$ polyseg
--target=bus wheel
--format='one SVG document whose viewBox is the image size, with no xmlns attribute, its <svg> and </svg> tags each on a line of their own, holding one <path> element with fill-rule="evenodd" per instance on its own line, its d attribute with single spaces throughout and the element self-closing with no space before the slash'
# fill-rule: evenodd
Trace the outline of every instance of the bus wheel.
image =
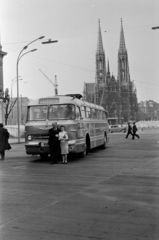
<svg viewBox="0 0 159 240">
<path fill-rule="evenodd" d="M 84 158 L 88 153 L 88 151 L 87 144 L 85 142 L 84 151 L 79 154 L 80 157 Z"/>
<path fill-rule="evenodd" d="M 107 139 L 105 134 L 104 136 L 104 140 L 103 138 L 104 142 L 101 146 L 103 148 L 101 149 L 106 149 L 107 144 L 106 146 L 107 142 Z"/>
<path fill-rule="evenodd" d="M 48 158 L 48 154 L 40 154 L 41 161 L 42 160 L 44 160 Z"/>
</svg>

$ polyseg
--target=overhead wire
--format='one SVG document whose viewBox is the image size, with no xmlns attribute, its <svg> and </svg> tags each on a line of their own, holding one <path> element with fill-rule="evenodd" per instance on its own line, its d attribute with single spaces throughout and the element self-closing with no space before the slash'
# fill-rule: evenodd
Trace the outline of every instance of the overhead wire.
<svg viewBox="0 0 159 240">
<path fill-rule="evenodd" d="M 85 34 L 79 34 L 64 36 L 62 38 L 62 36 L 57 39 L 65 39 L 67 38 L 78 37 L 91 35 L 95 35 L 97 34 L 96 32 L 92 33 L 88 33 L 88 32 Z M 150 24 L 146 25 L 137 26 L 129 27 L 125 27 L 124 25 L 124 30 L 131 29 L 141 28 L 146 27 L 151 27 L 155 25 L 156 24 Z M 26 43 L 30 42 L 30 40 L 27 41 L 17 42 L 4 43 L 1 45 L 7 45 Z M 121 31 L 118 29 L 109 29 L 111 30 L 101 31 L 104 32 L 108 32 Z M 157 23 L 156 25 L 158 25 Z"/>
<path fill-rule="evenodd" d="M 55 64 L 63 65 L 74 68 L 90 72 L 95 74 L 96 71 L 83 68 L 82 68 L 68 64 L 63 63 L 55 61 L 48 59 L 35 56 L 30 55 L 30 57 L 35 58 L 36 58 L 47 61 L 57 63 Z M 145 82 L 146 81 L 139 81 L 135 80 L 134 82 L 136 83 L 137 82 L 142 83 L 140 84 L 144 83 L 152 85 L 159 86 L 158 84 Z M 39 67 L 39 64 L 37 63 L 33 63 L 27 62 L 26 60 L 24 61 L 30 64 L 38 65 Z M 79 74 L 76 73 L 76 75 L 81 75 L 85 76 L 87 75 Z M 19 51 L 13 50 L 11 51 L 17 52 Z M 151 88 L 144 88 L 147 89 L 153 89 Z M 66 72 L 69 72 L 67 71 L 63 70 Z M 86 76 L 89 77 L 91 76 Z M 70 71 L 69 73 L 71 73 Z"/>
</svg>

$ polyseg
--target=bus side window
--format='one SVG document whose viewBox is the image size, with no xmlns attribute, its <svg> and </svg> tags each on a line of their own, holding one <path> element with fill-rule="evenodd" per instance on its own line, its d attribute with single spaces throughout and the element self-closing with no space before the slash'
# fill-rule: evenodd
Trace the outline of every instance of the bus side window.
<svg viewBox="0 0 159 240">
<path fill-rule="evenodd" d="M 93 119 L 97 119 L 97 109 L 92 109 L 92 117 Z"/>
<path fill-rule="evenodd" d="M 95 110 L 96 109 L 92 108 L 92 118 L 95 119 Z"/>
<path fill-rule="evenodd" d="M 102 119 L 105 120 L 106 118 L 106 116 L 104 111 L 102 111 Z"/>
<path fill-rule="evenodd" d="M 98 111 L 99 113 L 98 109 L 95 109 L 95 113 L 96 119 L 99 119 L 99 116 Z"/>
<path fill-rule="evenodd" d="M 99 119 L 102 120 L 102 112 L 103 111 L 99 110 Z"/>
<path fill-rule="evenodd" d="M 81 114 L 83 119 L 87 118 L 86 117 L 86 108 L 87 107 L 83 106 L 81 108 Z"/>
<path fill-rule="evenodd" d="M 90 119 L 93 118 L 92 109 L 91 107 L 90 110 L 89 117 Z"/>
<path fill-rule="evenodd" d="M 88 107 L 86 107 L 86 118 L 89 119 L 90 113 L 90 108 Z"/>
<path fill-rule="evenodd" d="M 77 105 L 76 107 L 76 119 L 80 119 L 81 118 L 80 109 Z"/>
</svg>

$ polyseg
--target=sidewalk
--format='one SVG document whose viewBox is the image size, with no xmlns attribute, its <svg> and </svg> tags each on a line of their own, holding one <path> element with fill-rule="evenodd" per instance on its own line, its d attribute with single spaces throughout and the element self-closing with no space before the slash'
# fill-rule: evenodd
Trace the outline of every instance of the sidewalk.
<svg viewBox="0 0 159 240">
<path fill-rule="evenodd" d="M 12 144 L 18 144 L 25 143 L 25 138 L 20 138 L 20 143 L 18 143 L 18 138 L 9 138 L 9 143 Z"/>
</svg>

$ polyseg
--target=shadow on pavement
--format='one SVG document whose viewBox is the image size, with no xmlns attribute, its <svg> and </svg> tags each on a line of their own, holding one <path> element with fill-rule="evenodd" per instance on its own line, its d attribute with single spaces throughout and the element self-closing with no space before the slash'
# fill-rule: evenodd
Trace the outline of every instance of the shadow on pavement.
<svg viewBox="0 0 159 240">
<path fill-rule="evenodd" d="M 101 149 L 101 147 L 97 147 L 93 149 L 90 150 L 88 154 L 89 155 L 87 155 L 83 158 L 77 154 L 69 154 L 68 157 L 68 164 L 70 164 L 71 162 L 71 164 L 81 161 L 86 161 L 87 157 L 87 156 L 91 156 L 92 154 L 97 153 L 103 151 L 104 151 L 108 148 L 112 148 L 110 146 L 105 149 Z M 31 157 L 35 157 L 37 159 L 31 159 L 30 162 L 40 164 L 50 164 L 51 160 L 50 156 L 46 157 L 45 159 L 41 159 L 40 156 L 36 155 Z M 59 165 L 62 161 L 62 157 L 59 161 Z M 56 165 L 55 163 L 54 165 Z"/>
</svg>

